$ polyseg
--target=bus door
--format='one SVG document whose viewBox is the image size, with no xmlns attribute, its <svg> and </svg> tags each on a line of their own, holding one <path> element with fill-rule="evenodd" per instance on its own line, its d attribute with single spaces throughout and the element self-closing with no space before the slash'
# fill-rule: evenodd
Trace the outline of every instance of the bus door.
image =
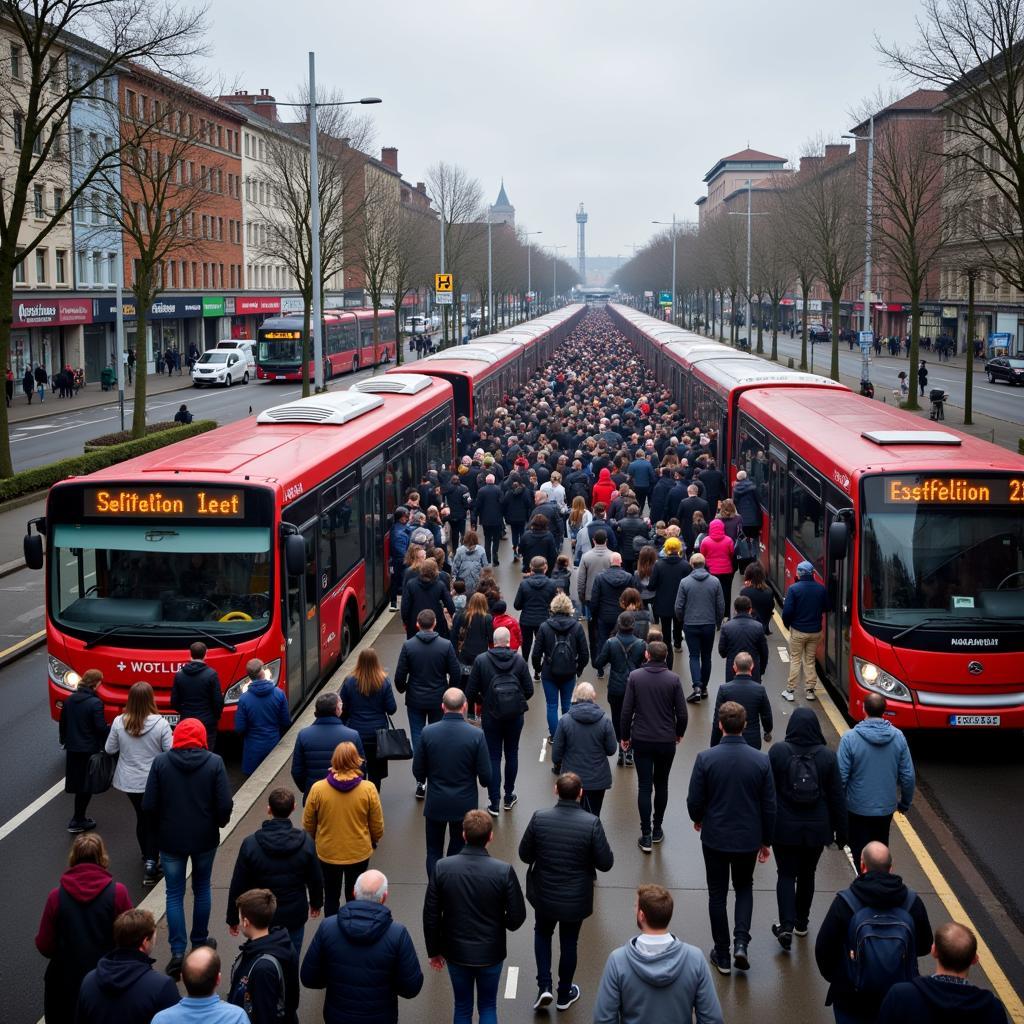
<svg viewBox="0 0 1024 1024">
<path fill-rule="evenodd" d="M 305 566 L 302 576 L 289 576 L 287 580 L 287 667 L 289 704 L 294 709 L 307 698 L 319 681 L 319 632 L 318 585 L 316 557 L 318 533 L 318 523 L 315 519 L 299 529 L 305 545 Z"/>
<path fill-rule="evenodd" d="M 385 516 L 383 500 L 383 470 L 379 469 L 366 479 L 364 472 L 362 503 L 364 527 L 364 545 L 367 609 L 368 616 L 372 616 L 384 604 L 386 563 L 384 557 Z"/>
<path fill-rule="evenodd" d="M 827 562 L 828 574 L 825 581 L 829 594 L 829 608 L 825 617 L 825 665 L 827 677 L 847 700 L 849 692 L 850 634 L 852 607 L 852 553 L 845 558 Z M 828 527 L 840 518 L 832 505 L 826 505 L 826 539 L 828 535 Z"/>
<path fill-rule="evenodd" d="M 787 460 L 784 452 L 772 446 L 769 450 L 768 498 L 769 506 L 769 542 L 768 573 L 770 581 L 776 588 L 780 594 L 784 594 L 786 586 L 785 569 L 786 527 L 786 512 L 785 505 Z"/>
</svg>

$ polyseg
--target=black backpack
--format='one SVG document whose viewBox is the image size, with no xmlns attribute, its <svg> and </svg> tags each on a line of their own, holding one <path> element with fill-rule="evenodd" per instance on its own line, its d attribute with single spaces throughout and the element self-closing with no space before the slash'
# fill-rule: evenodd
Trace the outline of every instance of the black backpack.
<svg viewBox="0 0 1024 1024">
<path fill-rule="evenodd" d="M 792 752 L 786 770 L 786 790 L 789 797 L 795 804 L 812 805 L 820 801 L 821 791 L 818 767 L 813 752 Z"/>
<path fill-rule="evenodd" d="M 561 679 L 566 679 L 576 675 L 576 654 L 573 645 L 570 641 L 569 634 L 564 632 L 556 632 L 554 644 L 549 659 L 549 668 L 552 675 Z"/>
<path fill-rule="evenodd" d="M 278 994 L 274 1009 L 274 1020 L 282 1021 L 286 1020 L 287 1012 L 285 994 L 286 985 L 283 971 L 280 961 L 270 953 L 262 953 L 250 964 L 249 969 L 238 981 L 234 988 L 232 995 L 242 1001 L 234 1005 L 240 1005 L 249 1019 L 253 1018 L 254 1008 L 249 987 L 252 973 L 261 962 L 269 962 L 276 970 L 278 985 Z"/>
<path fill-rule="evenodd" d="M 522 713 L 523 697 L 519 681 L 514 674 L 506 670 L 499 670 L 492 680 L 489 686 L 485 703 L 487 714 L 500 722 L 514 719 Z"/>
</svg>

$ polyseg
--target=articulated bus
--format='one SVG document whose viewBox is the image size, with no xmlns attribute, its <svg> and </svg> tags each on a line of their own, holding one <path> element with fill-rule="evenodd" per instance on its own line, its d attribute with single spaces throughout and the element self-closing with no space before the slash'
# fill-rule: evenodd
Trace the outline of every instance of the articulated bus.
<svg viewBox="0 0 1024 1024">
<path fill-rule="evenodd" d="M 454 412 L 452 386 L 440 378 L 407 374 L 374 377 L 347 391 L 336 391 L 270 408 L 260 414 L 84 477 L 60 482 L 49 491 L 45 517 L 31 521 L 24 545 L 27 565 L 46 570 L 45 598 L 50 709 L 54 719 L 86 668 L 99 668 L 104 678 L 99 690 L 108 721 L 123 710 L 131 684 L 142 679 L 153 684 L 161 712 L 176 720 L 168 703 L 174 672 L 189 659 L 189 644 L 202 639 L 226 693 L 221 729 L 231 730 L 239 696 L 247 688 L 246 661 L 258 656 L 295 709 L 305 701 L 352 648 L 362 630 L 386 603 L 388 577 L 386 534 L 391 513 L 425 470 L 449 465 L 454 453 Z"/>
<path fill-rule="evenodd" d="M 322 328 L 325 380 L 366 367 L 394 361 L 396 354 L 396 325 L 394 309 L 378 311 L 379 341 L 375 354 L 373 342 L 373 311 L 368 309 L 327 310 L 323 315 Z M 267 318 L 257 332 L 256 358 L 258 379 L 278 381 L 302 380 L 303 315 L 299 313 Z M 311 352 L 309 373 L 312 380 L 315 371 Z"/>
</svg>

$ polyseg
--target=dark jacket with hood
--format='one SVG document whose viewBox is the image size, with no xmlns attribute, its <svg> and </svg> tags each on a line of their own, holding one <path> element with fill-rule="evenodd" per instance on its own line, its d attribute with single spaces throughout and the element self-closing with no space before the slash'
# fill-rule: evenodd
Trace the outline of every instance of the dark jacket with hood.
<svg viewBox="0 0 1024 1024">
<path fill-rule="evenodd" d="M 284 693 L 271 679 L 259 679 L 252 682 L 239 700 L 235 715 L 235 730 L 243 736 L 242 771 L 247 775 L 252 773 L 276 745 L 291 723 L 288 701 Z"/>
<path fill-rule="evenodd" d="M 549 500 L 535 505 L 533 515 L 543 515 L 547 521 L 549 529 L 553 536 L 557 548 L 560 548 L 565 537 L 564 522 L 562 514 L 560 510 L 553 501 Z"/>
<path fill-rule="evenodd" d="M 520 626 L 539 627 L 548 617 L 550 604 L 557 592 L 557 586 L 550 577 L 550 570 L 554 567 L 549 564 L 549 575 L 530 575 L 522 578 L 514 600 L 514 608 L 520 612 L 519 619 Z"/>
<path fill-rule="evenodd" d="M 540 672 L 542 677 L 557 682 L 564 682 L 573 677 L 560 676 L 552 671 L 551 658 L 559 638 L 564 636 L 575 654 L 576 661 L 574 677 L 579 677 L 584 671 L 590 656 L 586 633 L 582 625 L 572 615 L 559 614 L 550 616 L 539 628 L 531 654 L 531 661 L 535 672 Z"/>
<path fill-rule="evenodd" d="M 733 500 L 744 527 L 760 527 L 762 523 L 762 513 L 756 485 L 753 481 L 746 479 L 737 482 L 733 491 Z"/>
<path fill-rule="evenodd" d="M 666 618 L 674 616 L 675 601 L 680 583 L 690 572 L 690 565 L 681 555 L 671 554 L 656 560 L 647 588 L 654 593 L 651 608 L 653 614 L 659 618 Z"/>
<path fill-rule="evenodd" d="M 228 1003 L 245 1008 L 254 1024 L 283 1020 L 287 1024 L 296 1024 L 300 994 L 298 960 L 287 930 L 282 927 L 272 927 L 268 935 L 243 942 L 232 966 Z M 273 957 L 280 964 L 280 973 L 274 964 L 267 957 Z M 283 999 L 284 1016 L 277 1013 Z M 282 975 L 284 984 L 281 992 Z"/>
<path fill-rule="evenodd" d="M 302 963 L 301 983 L 309 989 L 327 989 L 324 1004 L 324 1024 L 398 1024 L 398 998 L 411 999 L 420 993 L 424 980 L 413 942 L 406 927 L 394 920 L 387 906 L 363 900 L 353 900 L 341 907 L 335 916 L 325 919 L 316 933 Z"/>
<path fill-rule="evenodd" d="M 936 975 L 928 977 L 919 977 L 910 982 L 902 982 L 893 986 L 882 1003 L 876 1024 L 966 1024 L 1007 1024 L 1008 1018 L 1005 1008 L 992 992 L 956 978 Z"/>
<path fill-rule="evenodd" d="M 448 507 L 450 519 L 457 521 L 464 521 L 468 516 L 471 500 L 469 488 L 465 486 L 458 477 L 453 476 L 449 485 L 442 489 L 442 496 Z"/>
<path fill-rule="evenodd" d="M 401 609 L 401 617 L 406 629 L 407 638 L 411 638 L 417 630 L 417 617 L 420 612 L 428 609 L 434 612 L 436 617 L 436 630 L 443 637 L 449 637 L 448 623 L 443 614 L 444 609 L 454 616 L 455 608 L 449 590 L 439 577 L 427 582 L 417 573 L 409 573 L 403 585 Z"/>
<path fill-rule="evenodd" d="M 613 566 L 598 575 L 594 582 L 590 604 L 593 617 L 600 621 L 613 624 L 622 610 L 619 601 L 622 592 L 631 587 L 640 590 L 640 584 L 635 574 L 617 566 Z"/>
<path fill-rule="evenodd" d="M 609 665 L 609 674 L 607 691 L 609 698 L 616 697 L 621 699 L 624 695 L 629 674 L 644 665 L 647 643 L 633 633 L 622 633 L 617 630 L 614 634 L 606 640 L 602 648 L 594 658 L 593 665 L 599 671 Z"/>
<path fill-rule="evenodd" d="M 277 898 L 277 907 L 272 924 L 292 930 L 305 925 L 310 907 L 321 909 L 323 905 L 323 878 L 313 839 L 305 831 L 293 827 L 289 819 L 270 819 L 262 823 L 260 830 L 244 839 L 236 860 L 228 893 L 226 922 L 231 928 L 238 925 L 239 915 L 235 899 L 251 888 L 269 888 Z"/>
<path fill-rule="evenodd" d="M 529 529 L 525 530 L 521 539 L 519 549 L 523 565 L 528 567 L 532 558 L 539 556 L 544 558 L 547 563 L 547 575 L 551 574 L 557 559 L 558 547 L 555 537 L 550 529 L 534 529 L 531 525 Z"/>
<path fill-rule="evenodd" d="M 880 1002 L 877 998 L 854 992 L 845 967 L 848 954 L 848 927 L 854 913 L 841 894 L 837 893 L 820 927 L 815 944 L 815 957 L 819 972 L 829 984 L 825 1005 L 835 1005 L 849 1013 L 872 1017 L 878 1012 Z M 907 889 L 899 875 L 883 871 L 871 870 L 855 879 L 849 890 L 867 906 L 880 909 L 887 909 L 901 906 L 906 899 Z M 931 949 L 933 934 L 926 909 L 919 896 L 915 896 L 909 911 L 915 925 L 916 952 L 918 957 L 925 956 Z"/>
<path fill-rule="evenodd" d="M 649 524 L 642 518 L 638 516 L 627 516 L 618 520 L 615 526 L 619 548 L 623 555 L 623 558 L 632 563 L 636 561 L 640 547 L 649 542 L 651 531 Z M 639 545 L 635 542 L 639 539 L 643 542 Z"/>
<path fill-rule="evenodd" d="M 183 718 L 196 718 L 206 726 L 211 735 L 215 732 L 220 719 L 224 704 L 222 687 L 217 673 L 203 661 L 192 660 L 180 668 L 175 675 L 172 686 L 170 705 Z"/>
<path fill-rule="evenodd" d="M 841 848 L 847 842 L 847 813 L 844 792 L 836 755 L 827 745 L 816 716 L 809 708 L 798 707 L 793 712 L 787 727 L 785 741 L 776 743 L 769 749 L 769 758 L 775 781 L 777 804 L 777 814 L 774 841 L 776 845 L 797 846 L 824 846 L 836 841 Z M 816 803 L 809 804 L 796 801 L 789 790 L 789 769 L 792 756 L 807 754 L 813 756 L 818 776 L 820 797 Z"/>
<path fill-rule="evenodd" d="M 561 772 L 575 772 L 580 778 L 584 791 L 608 790 L 612 785 L 612 775 L 608 760 L 618 748 L 612 723 L 604 709 L 591 700 L 574 702 L 559 720 L 552 747 L 552 762 L 561 766 Z"/>
<path fill-rule="evenodd" d="M 521 712 L 525 713 L 528 707 L 527 701 L 533 696 L 534 690 L 533 680 L 527 663 L 518 652 L 506 647 L 497 647 L 484 652 L 475 658 L 469 677 L 466 693 L 469 704 L 482 704 L 484 719 L 491 715 L 490 690 L 493 680 L 500 674 L 511 674 L 516 678 L 522 695 Z"/>
<path fill-rule="evenodd" d="M 513 479 L 504 494 L 502 500 L 502 509 L 505 519 L 509 524 L 522 525 L 528 522 L 532 515 L 535 503 L 532 490 L 526 486 L 518 479 Z"/>
<path fill-rule="evenodd" d="M 175 1005 L 181 1000 L 176 983 L 164 973 L 153 969 L 154 960 L 138 950 L 115 949 L 101 958 L 93 971 L 86 975 L 80 990 L 75 1024 L 149 1024 L 158 1011 Z"/>
<path fill-rule="evenodd" d="M 666 513 L 668 506 L 669 496 L 675 485 L 671 476 L 661 475 L 658 479 L 651 490 L 649 497 L 652 522 L 667 519 Z"/>
<path fill-rule="evenodd" d="M 304 803 L 313 784 L 324 778 L 330 768 L 334 750 L 340 742 L 350 742 L 355 745 L 361 757 L 365 760 L 365 753 L 360 735 L 357 731 L 343 723 L 339 717 L 331 715 L 317 717 L 309 726 L 302 729 L 296 738 L 291 767 L 291 774 L 296 786 L 303 795 Z"/>
<path fill-rule="evenodd" d="M 452 643 L 432 630 L 419 630 L 413 637 L 405 641 L 401 649 L 395 675 L 394 684 L 396 690 L 406 695 L 406 706 L 423 712 L 439 709 L 445 688 L 461 686 L 461 669 L 455 649 Z"/>
</svg>

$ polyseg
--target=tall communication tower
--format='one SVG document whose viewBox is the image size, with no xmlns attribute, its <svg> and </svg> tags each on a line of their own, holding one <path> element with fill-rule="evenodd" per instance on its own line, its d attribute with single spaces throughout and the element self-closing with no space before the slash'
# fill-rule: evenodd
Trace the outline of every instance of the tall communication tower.
<svg viewBox="0 0 1024 1024">
<path fill-rule="evenodd" d="M 584 209 L 584 205 L 581 201 L 576 214 L 576 220 L 578 227 L 578 244 L 577 248 L 578 270 L 582 285 L 586 283 L 586 254 L 585 233 L 588 216 Z"/>
</svg>

